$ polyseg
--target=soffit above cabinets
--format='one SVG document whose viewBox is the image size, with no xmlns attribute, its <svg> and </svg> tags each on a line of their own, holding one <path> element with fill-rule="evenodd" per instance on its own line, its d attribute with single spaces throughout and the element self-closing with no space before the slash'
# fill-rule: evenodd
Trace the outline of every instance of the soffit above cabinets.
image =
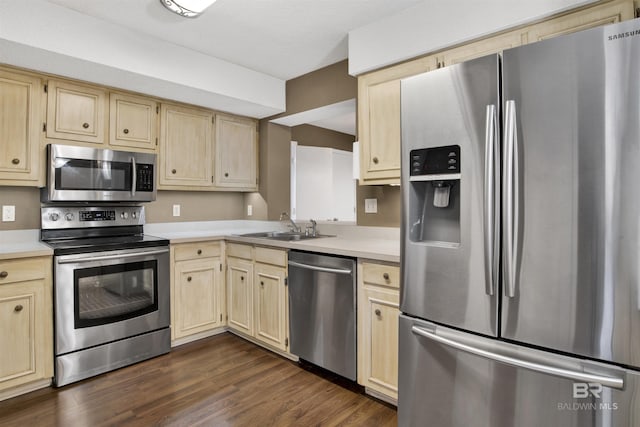
<svg viewBox="0 0 640 427">
<path fill-rule="evenodd" d="M 270 122 L 291 127 L 304 124 L 308 124 L 343 133 L 352 135 L 356 135 L 356 99 L 350 99 L 348 100 L 290 115 L 271 120 Z"/>
</svg>

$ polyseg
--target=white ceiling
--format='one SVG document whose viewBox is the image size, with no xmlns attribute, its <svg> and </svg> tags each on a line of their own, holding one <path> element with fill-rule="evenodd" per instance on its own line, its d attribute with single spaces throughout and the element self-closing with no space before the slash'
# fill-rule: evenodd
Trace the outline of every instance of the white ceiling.
<svg viewBox="0 0 640 427">
<path fill-rule="evenodd" d="M 299 76 L 347 58 L 347 33 L 351 30 L 376 21 L 421 2 L 421 0 L 219 0 L 196 19 L 185 19 L 168 11 L 156 0 L 47 0 L 50 2 L 105 21 L 235 64 L 275 77 L 286 80 Z"/>
</svg>

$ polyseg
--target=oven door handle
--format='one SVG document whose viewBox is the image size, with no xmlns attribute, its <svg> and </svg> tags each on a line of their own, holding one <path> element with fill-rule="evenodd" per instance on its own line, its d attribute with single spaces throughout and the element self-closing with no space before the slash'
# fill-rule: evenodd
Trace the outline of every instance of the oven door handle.
<svg viewBox="0 0 640 427">
<path fill-rule="evenodd" d="M 139 252 L 123 254 L 102 255 L 98 256 L 93 256 L 78 258 L 72 258 L 68 259 L 62 258 L 58 258 L 57 263 L 60 264 L 83 263 L 99 261 L 108 260 L 120 259 L 127 258 L 140 257 L 152 255 L 163 254 L 170 251 L 167 249 L 163 249 L 161 250 L 155 250 L 144 252 Z"/>
<path fill-rule="evenodd" d="M 135 196 L 135 194 L 137 186 L 137 167 L 135 157 L 131 157 L 132 175 L 132 176 L 131 197 Z"/>
</svg>

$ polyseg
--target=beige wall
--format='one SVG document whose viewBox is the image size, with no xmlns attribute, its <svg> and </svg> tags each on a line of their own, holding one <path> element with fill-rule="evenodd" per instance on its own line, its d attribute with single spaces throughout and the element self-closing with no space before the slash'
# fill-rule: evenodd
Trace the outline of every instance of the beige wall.
<svg viewBox="0 0 640 427">
<path fill-rule="evenodd" d="M 399 186 L 357 186 L 356 193 L 356 200 L 357 224 L 364 226 L 372 226 L 399 227 L 401 219 L 401 192 Z M 366 198 L 376 198 L 378 212 L 374 214 L 365 213 L 364 202 Z"/>
<path fill-rule="evenodd" d="M 158 191 L 156 201 L 146 204 L 146 219 L 147 223 L 226 220 L 240 219 L 243 217 L 243 207 L 244 197 L 243 193 L 227 192 L 197 192 L 175 191 Z M 181 216 L 176 218 L 172 216 L 174 204 L 180 204 Z"/>
<path fill-rule="evenodd" d="M 40 229 L 40 194 L 38 188 L 26 187 L 8 187 L 0 186 L 0 205 L 11 205 L 15 206 L 16 222 L 0 222 L 0 230 L 33 229 Z"/>
</svg>

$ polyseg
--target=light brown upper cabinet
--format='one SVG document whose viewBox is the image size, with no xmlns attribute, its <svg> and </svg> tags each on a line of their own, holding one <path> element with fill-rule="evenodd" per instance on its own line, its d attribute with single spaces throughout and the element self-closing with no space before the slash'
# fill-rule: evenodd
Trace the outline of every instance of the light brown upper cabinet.
<svg viewBox="0 0 640 427">
<path fill-rule="evenodd" d="M 358 77 L 358 132 L 360 144 L 360 184 L 398 184 L 400 180 L 400 142 L 401 138 L 400 123 L 400 79 L 406 77 L 435 69 L 437 64 L 436 57 L 432 56 L 423 58 L 376 72 L 369 73 Z"/>
<path fill-rule="evenodd" d="M 257 125 L 256 120 L 220 114 L 216 114 L 215 122 L 215 186 L 224 188 L 244 190 L 257 190 L 257 160 L 258 156 Z"/>
<path fill-rule="evenodd" d="M 207 110 L 162 103 L 161 108 L 160 149 L 158 162 L 159 166 L 159 189 L 179 189 L 206 190 L 211 188 L 213 181 L 212 169 L 213 165 L 213 141 L 212 137 L 213 117 L 213 112 Z"/>
<path fill-rule="evenodd" d="M 110 144 L 115 148 L 150 151 L 157 152 L 157 143 L 158 105 L 156 101 L 152 99 L 122 93 L 112 92 L 110 95 Z"/>
<path fill-rule="evenodd" d="M 400 184 L 400 80 L 407 77 L 504 50 L 524 44 L 611 23 L 632 19 L 634 15 L 633 0 L 613 0 L 577 10 L 534 24 L 484 38 L 464 45 L 358 76 L 358 135 L 360 143 L 360 185 L 376 184 Z"/>
<path fill-rule="evenodd" d="M 10 71 L 0 70 L 0 185 L 12 185 L 37 186 L 41 174 L 39 145 L 41 131 L 44 117 L 43 84 L 38 77 Z"/>
<path fill-rule="evenodd" d="M 48 85 L 47 110 L 47 123 L 46 134 L 47 138 L 51 138 L 97 144 L 105 144 L 108 126 L 108 94 L 107 90 L 99 87 L 75 84 L 64 81 L 49 80 Z"/>
</svg>

